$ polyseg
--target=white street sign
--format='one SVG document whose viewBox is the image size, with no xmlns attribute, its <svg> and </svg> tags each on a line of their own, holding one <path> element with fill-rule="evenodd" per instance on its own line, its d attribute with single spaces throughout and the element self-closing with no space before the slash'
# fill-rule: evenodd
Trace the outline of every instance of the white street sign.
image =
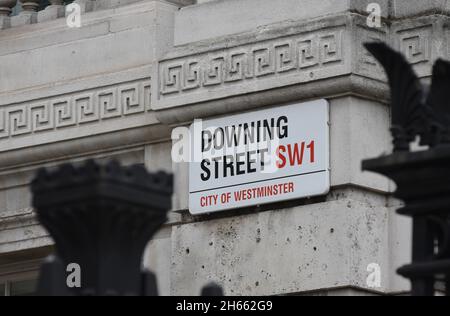
<svg viewBox="0 0 450 316">
<path fill-rule="evenodd" d="M 191 214 L 201 214 L 276 202 L 326 194 L 330 187 L 329 162 L 329 115 L 328 102 L 324 100 L 288 105 L 198 122 L 191 125 L 191 153 L 194 158 L 189 167 L 189 206 Z"/>
</svg>

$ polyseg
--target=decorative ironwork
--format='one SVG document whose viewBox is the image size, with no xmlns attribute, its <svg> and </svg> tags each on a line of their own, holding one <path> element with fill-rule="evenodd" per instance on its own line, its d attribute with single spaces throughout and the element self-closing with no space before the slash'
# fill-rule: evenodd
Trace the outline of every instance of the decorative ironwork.
<svg viewBox="0 0 450 316">
<path fill-rule="evenodd" d="M 383 174 L 393 180 L 397 186 L 394 196 L 404 201 L 405 205 L 396 212 L 413 218 L 413 236 L 412 263 L 397 270 L 399 274 L 410 279 L 412 286 L 412 295 L 425 296 L 435 295 L 437 281 L 444 284 L 446 295 L 450 295 L 450 145 L 450 62 L 438 59 L 433 68 L 432 84 L 429 89 L 423 86 L 404 56 L 382 43 L 370 43 L 365 46 L 384 67 L 388 76 L 391 93 L 392 123 L 392 133 L 394 140 L 394 153 L 384 157 L 363 161 L 363 169 Z M 410 144 L 419 135 L 422 145 L 429 145 L 429 150 L 410 152 Z"/>
<path fill-rule="evenodd" d="M 79 167 L 67 164 L 52 171 L 41 169 L 32 184 L 33 202 L 40 222 L 50 233 L 55 243 L 56 253 L 42 265 L 38 294 L 47 295 L 157 295 L 156 276 L 150 272 L 141 270 L 142 257 L 144 250 L 150 239 L 167 219 L 167 213 L 171 206 L 172 186 L 172 176 L 165 173 L 149 174 L 143 166 L 122 167 L 115 161 L 102 165 L 91 160 Z M 66 267 L 74 263 L 81 267 L 81 287 L 69 288 L 66 283 L 67 276 Z M 207 287 L 206 293 L 212 292 Z"/>
<path fill-rule="evenodd" d="M 450 98 L 450 90 L 446 88 L 450 83 L 450 63 L 441 59 L 437 60 L 434 66 L 431 87 L 427 87 L 422 84 L 411 66 L 403 55 L 395 51 L 384 43 L 377 42 L 365 44 L 365 46 L 381 64 L 387 73 L 391 94 L 391 108 L 392 126 L 391 130 L 394 140 L 394 151 L 409 151 L 410 143 L 420 136 L 421 145 L 427 145 L 431 147 L 450 143 L 450 108 L 447 103 Z"/>
</svg>

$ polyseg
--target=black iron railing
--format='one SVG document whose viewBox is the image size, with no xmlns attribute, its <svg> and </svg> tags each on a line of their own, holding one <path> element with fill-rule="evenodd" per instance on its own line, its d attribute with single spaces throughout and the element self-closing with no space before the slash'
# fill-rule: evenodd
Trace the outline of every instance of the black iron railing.
<svg viewBox="0 0 450 316">
<path fill-rule="evenodd" d="M 394 196 L 404 201 L 405 206 L 398 210 L 399 214 L 411 217 L 413 222 L 412 263 L 399 269 L 397 273 L 411 280 L 413 296 L 430 296 L 436 293 L 436 284 L 444 284 L 438 288 L 450 296 L 450 63 L 441 59 L 436 62 L 433 68 L 432 83 L 430 87 L 424 87 L 404 56 L 382 43 L 370 43 L 365 46 L 383 66 L 388 76 L 391 93 L 391 111 L 394 154 L 363 162 L 363 169 L 383 174 L 393 180 L 397 186 Z M 411 152 L 411 143 L 419 137 L 421 145 L 429 149 L 420 151 Z"/>
</svg>

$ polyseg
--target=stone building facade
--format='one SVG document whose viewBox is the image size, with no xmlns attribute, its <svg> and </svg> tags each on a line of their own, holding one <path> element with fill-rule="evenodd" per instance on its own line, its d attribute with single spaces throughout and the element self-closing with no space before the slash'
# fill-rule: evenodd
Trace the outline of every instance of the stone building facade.
<svg viewBox="0 0 450 316">
<path fill-rule="evenodd" d="M 430 75 L 433 60 L 450 55 L 450 4 L 443 0 L 132 0 L 76 0 L 82 11 L 80 27 L 68 27 L 63 1 L 48 1 L 52 4 L 39 12 L 39 1 L 23 1 L 22 10 L 17 10 L 16 1 L 0 0 L 0 294 L 25 294 L 31 287 L 41 260 L 52 251 L 52 241 L 38 223 L 31 207 L 29 185 L 36 170 L 43 166 L 54 166 L 67 161 L 76 163 L 89 158 L 104 160 L 115 158 L 126 164 L 143 164 L 150 170 L 166 170 L 175 174 L 175 192 L 169 221 L 150 244 L 143 264 L 157 273 L 161 295 L 189 295 L 197 293 L 206 282 L 215 281 L 223 285 L 227 295 L 315 294 L 334 295 L 402 294 L 409 292 L 409 283 L 395 274 L 395 269 L 410 260 L 410 222 L 393 212 L 399 203 L 388 196 L 394 187 L 385 178 L 361 171 L 361 161 L 390 151 L 388 92 L 384 72 L 362 47 L 365 41 L 382 40 L 403 51 L 424 80 Z M 216 117 L 314 99 L 327 99 L 330 105 L 330 155 L 331 189 L 328 195 L 192 217 L 188 210 L 188 164 L 171 162 L 171 130 L 179 126 L 188 126 L 195 119 Z M 380 25 L 369 24 L 367 8 L 374 3 L 381 11 Z M 381 282 L 374 287 L 368 280 L 373 264 L 380 267 Z"/>
</svg>

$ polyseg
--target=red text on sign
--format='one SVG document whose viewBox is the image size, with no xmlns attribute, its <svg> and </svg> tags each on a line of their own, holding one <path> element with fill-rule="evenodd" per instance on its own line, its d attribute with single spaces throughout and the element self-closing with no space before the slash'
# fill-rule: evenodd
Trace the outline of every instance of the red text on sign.
<svg viewBox="0 0 450 316">
<path fill-rule="evenodd" d="M 281 169 L 287 166 L 299 166 L 305 163 L 306 158 L 310 164 L 315 162 L 315 141 L 311 141 L 308 145 L 306 142 L 301 142 L 293 144 L 281 145 L 277 148 L 276 153 L 278 159 L 277 164 L 277 168 Z"/>
</svg>

